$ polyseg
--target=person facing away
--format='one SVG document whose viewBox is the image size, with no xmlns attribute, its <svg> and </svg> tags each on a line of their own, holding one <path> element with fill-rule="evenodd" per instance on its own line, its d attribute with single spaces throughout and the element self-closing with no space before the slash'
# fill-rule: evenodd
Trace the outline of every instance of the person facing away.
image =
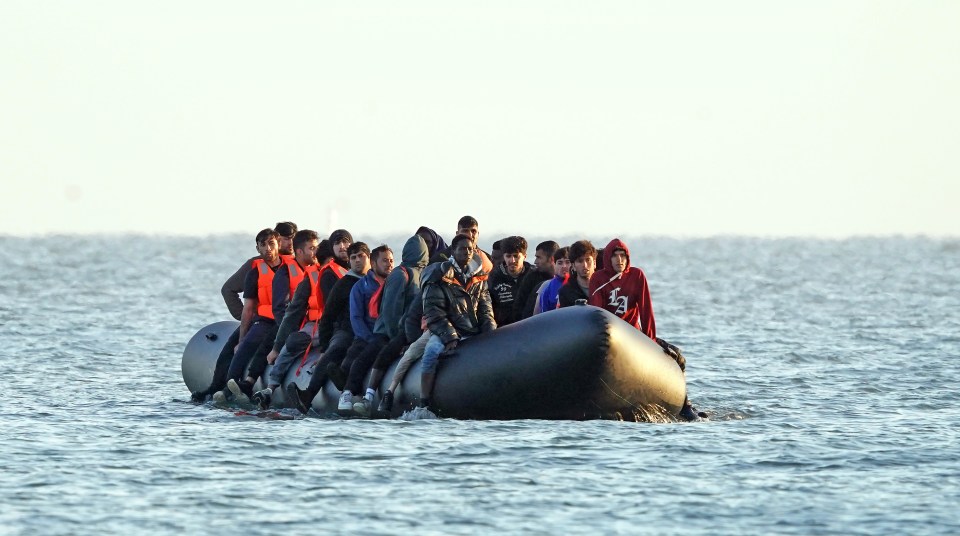
<svg viewBox="0 0 960 536">
<path fill-rule="evenodd" d="M 261 258 L 254 262 L 246 277 L 244 295 L 244 307 L 241 317 L 238 342 L 227 373 L 227 387 L 231 387 L 231 382 L 237 383 L 241 378 L 247 365 L 275 323 L 272 310 L 272 283 L 275 272 L 282 264 L 283 260 L 279 254 L 278 233 L 271 229 L 264 229 L 258 233 L 256 239 Z M 227 390 L 214 392 L 214 401 L 225 402 L 229 396 Z"/>
<path fill-rule="evenodd" d="M 494 330 L 497 326 L 494 317 L 485 269 L 490 267 L 489 258 L 479 268 L 471 263 L 476 248 L 474 240 L 469 235 L 457 235 L 452 242 L 452 257 L 441 264 L 437 270 L 428 272 L 422 281 L 423 313 L 430 335 L 422 356 L 420 406 L 430 408 L 438 360 L 441 353 L 452 351 L 465 338 Z"/>
<path fill-rule="evenodd" d="M 536 295 L 536 305 L 534 310 L 534 314 L 538 314 L 542 312 L 552 310 L 557 308 L 559 291 L 563 284 L 567 279 L 570 272 L 571 262 L 568 257 L 570 249 L 569 247 L 557 248 L 553 256 L 555 267 L 555 272 L 554 277 L 542 284 Z"/>
<path fill-rule="evenodd" d="M 307 390 L 300 390 L 294 382 L 288 384 L 285 391 L 287 398 L 295 403 L 302 413 L 307 414 L 314 398 L 322 389 L 329 378 L 328 370 L 330 366 L 339 368 L 354 338 L 350 315 L 350 297 L 353 287 L 367 274 L 371 267 L 369 247 L 363 242 L 353 242 L 348 249 L 350 269 L 334 286 L 331 290 L 319 322 L 316 348 L 322 353 L 315 365 Z"/>
<path fill-rule="evenodd" d="M 555 274 L 556 266 L 554 258 L 554 254 L 560 247 L 556 241 L 548 240 L 538 244 L 535 249 L 534 268 L 524 275 L 517 291 L 516 302 L 520 319 L 528 318 L 533 315 L 537 302 L 537 293 L 543 283 L 553 278 Z"/>
<path fill-rule="evenodd" d="M 258 252 L 258 255 L 250 258 L 241 265 L 236 272 L 227 279 L 223 284 L 221 288 L 221 293 L 225 303 L 232 317 L 240 321 L 243 308 L 243 302 L 240 297 L 244 290 L 245 279 L 254 262 L 262 258 Z M 297 231 L 297 225 L 291 222 L 278 222 L 273 230 L 278 233 L 278 247 L 281 236 L 293 236 Z M 237 341 L 234 341 L 229 345 L 231 348 L 236 345 Z M 280 247 L 280 254 L 289 254 L 283 252 Z"/>
<path fill-rule="evenodd" d="M 597 251 L 589 240 L 580 240 L 571 245 L 568 255 L 571 262 L 570 275 L 558 290 L 557 307 L 559 308 L 571 306 L 580 303 L 587 304 L 590 280 L 594 273 Z"/>
<path fill-rule="evenodd" d="M 511 236 L 501 240 L 501 246 L 504 256 L 502 264 L 498 267 L 494 268 L 489 278 L 489 289 L 496 321 L 498 327 L 503 327 L 520 319 L 522 305 L 517 302 L 517 296 L 521 280 L 534 268 L 526 260 L 527 241 L 522 236 Z"/>
<path fill-rule="evenodd" d="M 421 226 L 417 230 L 415 234 L 421 237 L 425 242 L 427 249 L 427 261 L 431 258 L 439 251 L 445 251 L 449 247 L 445 241 L 437 232 L 430 228 L 425 226 Z"/>
<path fill-rule="evenodd" d="M 597 270 L 590 279 L 588 303 L 607 310 L 634 326 L 646 335 L 652 340 L 656 341 L 656 327 L 650 294 L 646 277 L 641 269 L 630 265 L 629 251 L 625 243 L 618 238 L 614 238 L 604 249 L 603 269 Z"/>
</svg>

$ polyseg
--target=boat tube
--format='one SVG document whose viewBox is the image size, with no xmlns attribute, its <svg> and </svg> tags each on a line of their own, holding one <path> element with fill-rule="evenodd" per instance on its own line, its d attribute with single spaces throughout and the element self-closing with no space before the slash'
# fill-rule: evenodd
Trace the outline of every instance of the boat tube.
<svg viewBox="0 0 960 536">
<path fill-rule="evenodd" d="M 606 310 L 588 305 L 580 305 L 545 312 L 461 342 L 451 355 L 442 357 L 439 361 L 431 407 L 440 417 L 489 420 L 532 419 L 617 419 L 647 421 L 674 420 L 681 409 L 686 393 L 685 378 L 677 364 L 661 347 L 638 330 Z M 212 324 L 200 330 L 187 344 L 182 359 L 183 380 L 191 391 L 202 391 L 210 388 L 221 349 L 238 324 L 235 320 Z M 419 399 L 420 369 L 419 360 L 410 370 L 397 389 L 392 411 L 375 417 L 396 417 L 415 406 Z M 320 414 L 335 414 L 340 393 L 331 381 L 313 401 L 313 409 Z M 304 390 L 309 384 L 312 367 L 319 359 L 320 353 L 313 349 L 298 376 L 296 365 L 288 372 L 284 385 L 293 382 Z M 280 388 L 273 398 L 274 407 L 291 407 Z M 377 395 L 382 394 L 391 381 L 396 361 L 384 376 Z"/>
</svg>

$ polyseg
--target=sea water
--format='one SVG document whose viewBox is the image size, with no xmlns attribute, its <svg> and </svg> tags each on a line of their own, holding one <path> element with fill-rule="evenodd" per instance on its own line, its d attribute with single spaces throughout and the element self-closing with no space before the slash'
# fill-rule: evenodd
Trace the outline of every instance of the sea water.
<svg viewBox="0 0 960 536">
<path fill-rule="evenodd" d="M 0 534 L 232 533 L 517 534 L 953 534 L 960 532 L 960 395 L 960 240 L 915 237 L 857 238 L 842 240 L 737 238 L 681 239 L 630 237 L 632 263 L 643 267 L 650 281 L 659 335 L 685 349 L 690 399 L 711 416 L 707 422 L 653 424 L 617 422 L 320 419 L 267 420 L 191 401 L 179 373 L 185 342 L 205 324 L 229 318 L 220 296 L 220 284 L 253 252 L 252 239 L 233 235 L 190 238 L 106 235 L 32 238 L 0 237 L 6 259 L 0 264 L 0 345 L 5 382 L 0 409 Z M 404 237 L 387 242 L 400 251 Z"/>
</svg>

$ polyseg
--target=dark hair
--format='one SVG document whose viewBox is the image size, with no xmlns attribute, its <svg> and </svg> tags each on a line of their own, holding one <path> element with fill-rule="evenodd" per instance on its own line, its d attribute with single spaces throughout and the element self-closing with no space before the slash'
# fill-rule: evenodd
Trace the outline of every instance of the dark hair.
<svg viewBox="0 0 960 536">
<path fill-rule="evenodd" d="M 492 250 L 500 251 L 501 250 L 502 240 L 496 240 L 492 245 Z"/>
<path fill-rule="evenodd" d="M 560 247 L 558 243 L 552 240 L 548 240 L 540 243 L 536 246 L 535 251 L 545 251 L 548 255 L 553 256 L 554 254 Z"/>
<path fill-rule="evenodd" d="M 511 236 L 502 240 L 501 245 L 501 251 L 505 254 L 510 254 L 523 253 L 525 256 L 527 249 L 527 243 L 526 239 L 520 236 Z"/>
<path fill-rule="evenodd" d="M 376 262 L 380 257 L 382 255 L 389 251 L 392 253 L 392 249 L 385 244 L 382 244 L 371 251 L 371 261 Z"/>
<path fill-rule="evenodd" d="M 325 259 L 333 258 L 335 256 L 332 247 L 328 239 L 324 239 L 319 242 L 316 254 L 317 261 L 320 262 Z"/>
<path fill-rule="evenodd" d="M 597 255 L 597 251 L 590 241 L 586 240 L 581 240 L 574 243 L 569 247 L 568 258 L 573 262 L 585 256 L 591 256 L 595 258 Z"/>
<path fill-rule="evenodd" d="M 465 240 L 473 242 L 473 239 L 468 235 L 462 234 L 458 234 L 452 239 L 451 244 L 451 248 L 454 249 L 456 248 L 457 244 Z"/>
<path fill-rule="evenodd" d="M 285 237 L 289 237 L 293 236 L 298 232 L 298 228 L 296 224 L 288 221 L 278 222 L 275 226 L 274 230 L 281 236 Z"/>
<path fill-rule="evenodd" d="M 256 243 L 258 246 L 263 244 L 272 238 L 273 239 L 279 239 L 279 234 L 273 229 L 267 228 L 260 231 L 256 236 Z"/>
<path fill-rule="evenodd" d="M 348 247 L 347 252 L 350 256 L 360 253 L 364 253 L 370 256 L 370 250 L 368 246 L 363 242 L 354 242 Z"/>
<path fill-rule="evenodd" d="M 293 240 L 293 249 L 301 249 L 309 242 L 315 240 L 319 240 L 319 236 L 315 231 L 311 230 L 300 230 L 294 235 Z"/>
<path fill-rule="evenodd" d="M 458 220 L 457 227 L 458 229 L 467 228 L 475 226 L 479 226 L 477 220 L 471 216 L 467 215 L 462 217 Z"/>
<path fill-rule="evenodd" d="M 554 261 L 558 261 L 565 258 L 568 258 L 568 254 L 571 248 L 569 247 L 559 247 L 553 254 Z"/>
</svg>

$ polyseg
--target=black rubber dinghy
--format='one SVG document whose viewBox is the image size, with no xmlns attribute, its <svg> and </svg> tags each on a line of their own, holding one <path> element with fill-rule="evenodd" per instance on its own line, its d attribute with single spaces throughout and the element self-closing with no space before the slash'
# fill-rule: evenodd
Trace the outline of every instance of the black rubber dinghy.
<svg viewBox="0 0 960 536">
<path fill-rule="evenodd" d="M 440 358 L 431 408 L 441 417 L 492 420 L 527 419 L 618 419 L 648 421 L 670 420 L 678 414 L 686 395 L 685 378 L 677 365 L 658 345 L 629 324 L 605 310 L 587 305 L 549 311 L 462 342 L 452 355 Z M 210 388 L 220 350 L 239 323 L 227 321 L 212 324 L 202 329 L 190 340 L 183 354 L 182 371 L 185 383 L 192 392 Z M 415 406 L 419 396 L 420 370 L 418 361 L 410 370 L 396 392 L 392 413 L 373 417 L 396 417 Z M 313 409 L 321 415 L 335 414 L 340 391 L 329 381 L 313 403 Z M 319 352 L 313 351 L 298 377 L 295 365 L 288 373 L 284 385 L 294 381 L 302 390 L 308 386 L 313 365 L 319 358 Z M 395 362 L 385 376 L 378 392 L 381 396 L 392 379 Z M 273 406 L 290 406 L 281 391 L 274 394 Z"/>
</svg>

